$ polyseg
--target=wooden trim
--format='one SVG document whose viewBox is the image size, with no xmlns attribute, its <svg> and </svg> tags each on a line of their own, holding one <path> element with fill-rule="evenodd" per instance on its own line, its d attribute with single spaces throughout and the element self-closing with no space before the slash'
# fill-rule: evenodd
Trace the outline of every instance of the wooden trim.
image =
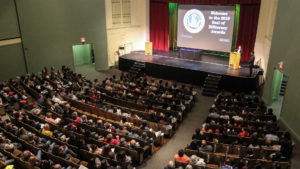
<svg viewBox="0 0 300 169">
<path fill-rule="evenodd" d="M 21 39 L 22 38 L 14 38 L 14 39 L 0 40 L 0 46 L 5 46 L 9 45 L 18 44 L 22 42 Z"/>
</svg>

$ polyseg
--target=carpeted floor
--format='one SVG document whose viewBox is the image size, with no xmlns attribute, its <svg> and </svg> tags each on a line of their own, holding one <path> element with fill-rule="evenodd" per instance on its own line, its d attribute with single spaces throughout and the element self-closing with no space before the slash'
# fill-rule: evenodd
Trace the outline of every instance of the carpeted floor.
<svg viewBox="0 0 300 169">
<path fill-rule="evenodd" d="M 147 160 L 140 166 L 137 168 L 142 169 L 163 169 L 167 164 L 169 160 L 173 160 L 174 155 L 178 152 L 179 149 L 184 147 L 191 142 L 192 135 L 194 132 L 195 128 L 200 127 L 202 123 L 208 114 L 208 108 L 212 105 L 214 98 L 203 96 L 201 94 L 201 88 L 196 88 L 197 92 L 198 92 L 197 96 L 197 100 L 192 110 L 187 115 L 184 120 L 180 125 L 175 135 L 169 140 L 167 144 L 163 145 L 160 150 L 153 154 L 153 156 Z M 89 65 L 76 66 L 75 70 L 76 72 L 84 75 L 87 79 L 92 80 L 96 78 L 102 80 L 113 75 L 120 75 L 120 71 L 116 69 L 112 69 L 105 71 L 98 72 L 94 70 L 94 65 L 93 64 Z M 293 155 L 292 162 L 292 169 L 300 169 L 300 143 L 296 142 Z"/>
<path fill-rule="evenodd" d="M 174 156 L 178 151 L 180 148 L 184 148 L 185 146 L 191 142 L 193 133 L 194 135 L 195 128 L 200 127 L 202 123 L 206 117 L 207 116 L 209 107 L 211 106 L 213 102 L 213 98 L 209 97 L 202 96 L 200 90 L 201 89 L 197 89 L 198 93 L 197 95 L 197 99 L 196 103 L 191 112 L 188 113 L 184 120 L 180 125 L 175 135 L 171 138 L 167 144 L 162 146 L 160 150 L 153 155 L 149 160 L 142 164 L 139 168 L 146 169 L 161 169 L 165 167 L 169 160 L 173 160 Z"/>
</svg>

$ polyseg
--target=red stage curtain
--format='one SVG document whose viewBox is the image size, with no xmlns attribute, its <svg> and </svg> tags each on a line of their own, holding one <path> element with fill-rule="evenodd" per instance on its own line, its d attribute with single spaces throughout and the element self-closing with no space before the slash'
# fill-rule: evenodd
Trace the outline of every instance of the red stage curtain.
<svg viewBox="0 0 300 169">
<path fill-rule="evenodd" d="M 169 7 L 168 3 L 152 2 L 151 1 L 150 8 L 150 41 L 152 42 L 153 48 L 154 50 L 158 50 L 169 51 L 169 44 L 168 46 L 169 39 L 168 34 L 169 36 Z"/>
<path fill-rule="evenodd" d="M 261 5 L 258 4 L 254 5 L 241 5 L 240 8 L 240 15 L 237 40 L 236 46 L 241 45 L 243 50 L 241 61 L 248 61 L 251 56 L 250 52 L 255 50 L 254 49 L 258 22 L 260 6 Z"/>
</svg>

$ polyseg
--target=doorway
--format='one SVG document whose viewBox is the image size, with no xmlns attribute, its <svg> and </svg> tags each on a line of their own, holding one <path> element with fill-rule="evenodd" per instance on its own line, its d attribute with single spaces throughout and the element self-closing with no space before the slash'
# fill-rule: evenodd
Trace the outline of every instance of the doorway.
<svg viewBox="0 0 300 169">
<path fill-rule="evenodd" d="M 77 45 L 73 45 L 72 47 L 73 51 L 74 65 L 75 67 L 83 65 L 89 65 L 94 63 L 95 62 L 94 51 L 94 44 L 79 44 Z"/>
<path fill-rule="evenodd" d="M 284 75 L 285 74 L 278 69 L 275 69 L 274 71 L 272 85 L 271 91 L 272 89 L 271 96 L 271 104 L 270 108 L 274 109 L 273 110 L 274 115 L 276 115 L 277 119 L 279 119 L 281 111 L 286 89 L 287 88 L 288 76 Z"/>
<path fill-rule="evenodd" d="M 79 74 L 82 74 L 86 76 L 92 75 L 95 70 L 95 61 L 94 48 L 94 44 L 78 44 L 72 46 L 73 52 L 74 64 L 75 72 Z"/>
</svg>

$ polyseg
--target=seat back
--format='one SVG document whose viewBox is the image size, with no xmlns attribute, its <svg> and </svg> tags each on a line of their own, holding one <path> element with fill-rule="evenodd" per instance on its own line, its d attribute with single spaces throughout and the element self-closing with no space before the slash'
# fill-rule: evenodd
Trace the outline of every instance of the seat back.
<svg viewBox="0 0 300 169">
<path fill-rule="evenodd" d="M 14 155 L 17 157 L 21 154 L 23 153 L 19 150 L 18 149 L 14 149 L 13 154 Z"/>
<path fill-rule="evenodd" d="M 186 167 L 188 163 L 179 162 L 175 160 L 175 167 L 177 168 L 181 166 L 181 167 L 185 168 Z"/>
</svg>

